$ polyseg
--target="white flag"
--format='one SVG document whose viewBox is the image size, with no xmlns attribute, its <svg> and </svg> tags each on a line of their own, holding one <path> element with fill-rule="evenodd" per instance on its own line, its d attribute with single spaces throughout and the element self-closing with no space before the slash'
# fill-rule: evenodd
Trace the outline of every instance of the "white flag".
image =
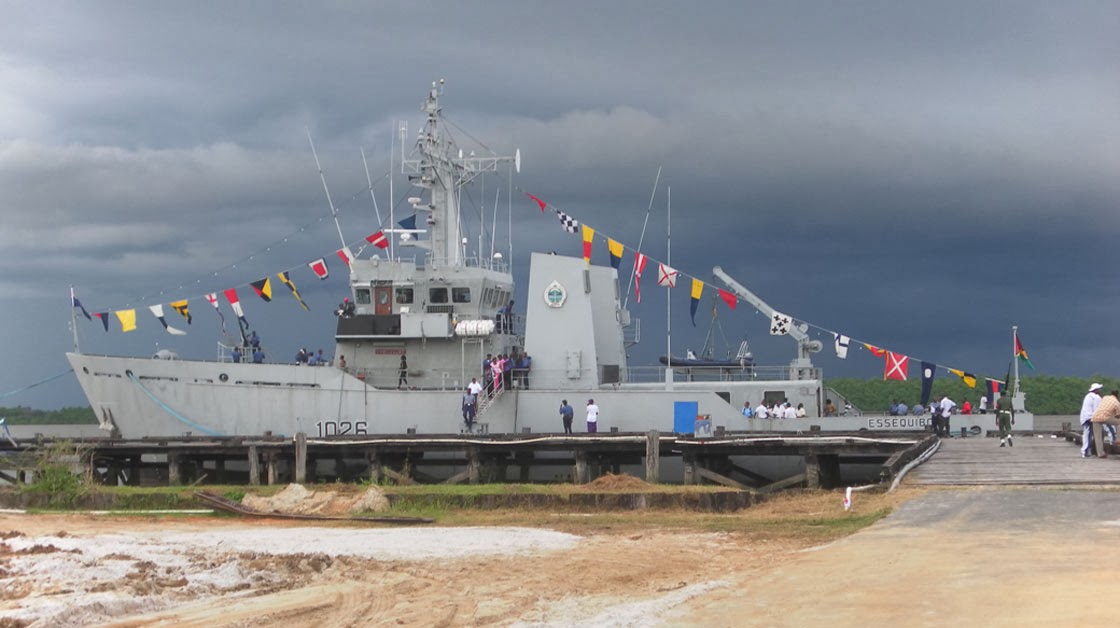
<svg viewBox="0 0 1120 628">
<path fill-rule="evenodd" d="M 678 275 L 678 271 L 664 264 L 659 263 L 658 276 L 658 285 L 671 288 L 675 287 Z"/>
<path fill-rule="evenodd" d="M 773 335 L 787 335 L 792 324 L 792 317 L 775 311 L 771 321 L 770 334 Z"/>
<path fill-rule="evenodd" d="M 848 349 L 850 341 L 849 337 L 845 335 L 834 333 L 835 352 L 838 358 L 842 359 L 846 359 Z"/>
</svg>

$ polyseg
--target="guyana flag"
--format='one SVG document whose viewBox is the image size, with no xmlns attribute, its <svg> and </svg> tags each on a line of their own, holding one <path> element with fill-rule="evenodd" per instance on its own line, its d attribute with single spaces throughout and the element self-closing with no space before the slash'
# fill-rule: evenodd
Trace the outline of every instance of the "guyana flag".
<svg viewBox="0 0 1120 628">
<path fill-rule="evenodd" d="M 1014 334 L 1014 348 L 1015 356 L 1024 362 L 1029 368 L 1034 369 L 1033 365 L 1028 356 L 1028 355 L 1019 338 L 1016 330 Z"/>
</svg>

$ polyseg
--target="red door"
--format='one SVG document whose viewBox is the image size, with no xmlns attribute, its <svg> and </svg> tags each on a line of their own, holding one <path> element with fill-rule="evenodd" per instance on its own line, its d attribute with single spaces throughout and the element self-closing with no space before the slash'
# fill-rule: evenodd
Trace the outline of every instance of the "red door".
<svg viewBox="0 0 1120 628">
<path fill-rule="evenodd" d="M 375 285 L 374 292 L 375 314 L 380 315 L 388 315 L 392 314 L 392 285 Z"/>
</svg>

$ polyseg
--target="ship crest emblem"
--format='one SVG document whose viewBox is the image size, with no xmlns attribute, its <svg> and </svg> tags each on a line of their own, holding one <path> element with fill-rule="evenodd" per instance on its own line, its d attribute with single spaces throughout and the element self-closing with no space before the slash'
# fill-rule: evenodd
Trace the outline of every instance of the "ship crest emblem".
<svg viewBox="0 0 1120 628">
<path fill-rule="evenodd" d="M 546 288 L 544 292 L 544 299 L 547 306 L 554 308 L 558 308 L 562 307 L 567 297 L 567 290 L 557 281 L 552 281 Z"/>
</svg>

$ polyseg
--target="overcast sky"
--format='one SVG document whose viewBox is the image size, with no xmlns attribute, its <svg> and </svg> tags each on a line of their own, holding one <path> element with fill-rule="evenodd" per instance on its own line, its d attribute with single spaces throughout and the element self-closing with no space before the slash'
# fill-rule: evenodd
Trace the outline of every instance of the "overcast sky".
<svg viewBox="0 0 1120 628">
<path fill-rule="evenodd" d="M 78 320 L 83 351 L 148 355 L 158 346 L 192 357 L 213 357 L 221 335 L 216 316 L 201 296 L 287 269 L 313 310 L 305 314 L 280 285 L 271 304 L 240 288 L 247 316 L 275 359 L 289 359 L 301 345 L 333 352 L 333 307 L 346 292 L 341 268 L 321 283 L 302 265 L 339 247 L 306 136 L 313 134 L 347 240 L 358 240 L 378 227 L 359 151 L 366 150 L 382 221 L 410 195 L 399 175 L 391 198 L 388 185 L 390 142 L 400 121 L 408 121 L 410 141 L 423 120 L 418 107 L 432 80 L 446 78 L 443 108 L 462 133 L 502 155 L 521 149 L 524 167 L 512 182 L 628 245 L 637 245 L 652 193 L 656 193 L 642 249 L 655 259 L 666 260 L 667 189 L 672 188 L 672 265 L 707 282 L 718 264 L 781 312 L 912 357 L 983 375 L 1002 376 L 1008 367 L 1011 326 L 1016 324 L 1039 375 L 1116 375 L 1120 308 L 1117 238 L 1120 234 L 1120 6 L 1112 2 L 773 2 L 444 2 L 362 3 L 9 3 L 0 10 L 0 272 L 1 395 L 68 369 L 63 353 L 71 348 L 69 285 L 90 311 L 137 307 L 138 331 Z M 511 216 L 519 302 L 523 305 L 528 250 L 580 255 L 581 244 L 523 197 L 514 197 Z M 767 320 L 745 306 L 721 313 L 721 328 L 732 348 L 749 338 L 761 363 L 783 364 L 793 357 L 793 342 L 769 337 Z M 649 362 L 665 351 L 665 297 L 648 278 L 642 305 L 629 303 L 643 330 L 632 361 Z M 686 285 L 671 292 L 673 351 L 699 350 L 708 328 L 706 304 L 691 327 Z M 86 404 L 72 375 L 0 401 L 45 408 Z M 828 376 L 875 377 L 883 362 L 860 350 L 840 362 L 828 348 L 815 359 Z M 469 189 L 466 213 L 493 212 L 495 195 L 507 224 L 508 179 Z M 171 325 L 186 325 L 166 304 L 187 297 L 195 320 L 185 338 L 166 335 L 146 306 L 163 302 Z"/>
</svg>

